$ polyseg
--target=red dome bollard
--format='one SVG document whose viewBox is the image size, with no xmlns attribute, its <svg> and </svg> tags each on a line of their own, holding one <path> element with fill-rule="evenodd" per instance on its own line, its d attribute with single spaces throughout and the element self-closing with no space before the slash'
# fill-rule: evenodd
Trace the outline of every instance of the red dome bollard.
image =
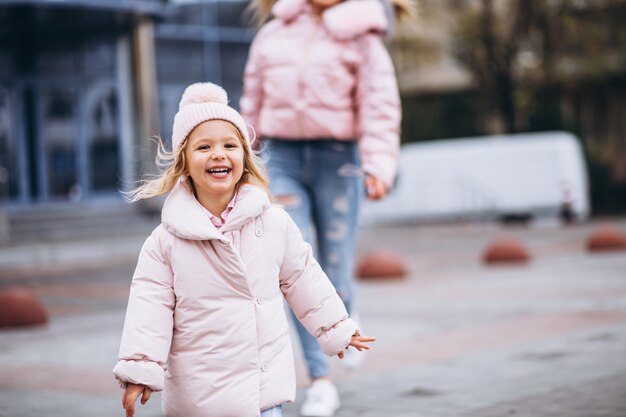
<svg viewBox="0 0 626 417">
<path fill-rule="evenodd" d="M 48 313 L 42 305 L 34 296 L 31 292 L 25 289 L 15 288 L 0 289 L 0 328 L 35 325 L 40 325 L 48 322 Z"/>
<path fill-rule="evenodd" d="M 622 231 L 615 227 L 609 226 L 601 226 L 590 234 L 587 240 L 587 250 L 591 252 L 616 251 L 626 250 L 626 235 Z"/>
<path fill-rule="evenodd" d="M 497 239 L 488 245 L 482 256 L 482 262 L 486 264 L 523 264 L 528 262 L 532 257 L 524 245 L 520 240 L 512 238 L 500 238 L 502 239 Z"/>
<path fill-rule="evenodd" d="M 408 268 L 404 259 L 395 254 L 388 252 L 371 252 L 364 255 L 357 264 L 356 271 L 356 276 L 362 280 L 379 280 L 400 279 L 405 277 L 408 273 Z"/>
</svg>

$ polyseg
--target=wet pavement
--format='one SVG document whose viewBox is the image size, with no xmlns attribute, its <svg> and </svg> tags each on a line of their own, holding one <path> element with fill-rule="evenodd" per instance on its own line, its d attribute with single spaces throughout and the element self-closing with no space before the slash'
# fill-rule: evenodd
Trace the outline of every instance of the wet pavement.
<svg viewBox="0 0 626 417">
<path fill-rule="evenodd" d="M 362 256 L 373 250 L 388 250 L 405 258 L 411 272 L 405 279 L 360 282 L 358 309 L 364 333 L 379 338 L 360 369 L 350 372 L 343 370 L 337 359 L 331 361 L 343 404 L 336 417 L 361 416 L 427 417 L 452 416 L 501 417 L 505 416 L 626 417 L 626 252 L 587 253 L 584 241 L 600 223 L 594 222 L 565 227 L 550 223 L 526 228 L 504 228 L 496 224 L 410 225 L 362 229 L 358 252 Z M 121 393 L 111 374 L 117 352 L 131 276 L 143 236 L 124 239 L 78 242 L 53 246 L 0 248 L 0 286 L 29 286 L 50 311 L 51 319 L 47 326 L 0 331 L 0 417 L 122 416 Z M 485 266 L 479 261 L 487 244 L 500 236 L 513 236 L 525 243 L 533 258 L 527 265 Z M 307 384 L 302 358 L 297 350 L 298 392 L 296 403 L 285 406 L 285 416 L 296 416 Z M 137 417 L 160 417 L 160 395 L 155 395 L 146 406 L 138 406 Z M 626 232 L 626 219 L 613 219 L 609 222 Z"/>
</svg>

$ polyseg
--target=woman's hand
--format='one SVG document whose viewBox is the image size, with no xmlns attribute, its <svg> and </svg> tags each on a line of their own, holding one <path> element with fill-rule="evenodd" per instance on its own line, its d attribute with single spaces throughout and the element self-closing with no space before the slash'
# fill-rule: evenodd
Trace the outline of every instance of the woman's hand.
<svg viewBox="0 0 626 417">
<path fill-rule="evenodd" d="M 373 200 L 378 200 L 383 198 L 387 195 L 388 189 L 386 185 L 378 178 L 368 174 L 366 174 L 365 181 L 366 190 L 368 199 Z"/>
<path fill-rule="evenodd" d="M 362 336 L 358 334 L 353 335 L 349 344 L 346 348 L 347 350 L 351 346 L 355 348 L 360 351 L 364 350 L 368 350 L 371 348 L 365 343 L 373 342 L 376 340 L 375 337 Z M 339 351 L 338 355 L 341 360 L 344 356 L 344 351 Z"/>
<path fill-rule="evenodd" d="M 127 383 L 127 385 L 123 395 L 122 402 L 123 407 L 126 411 L 126 417 L 134 417 L 136 399 L 142 394 L 141 404 L 144 405 L 149 399 L 153 390 L 144 385 L 135 384 L 131 383 Z"/>
</svg>

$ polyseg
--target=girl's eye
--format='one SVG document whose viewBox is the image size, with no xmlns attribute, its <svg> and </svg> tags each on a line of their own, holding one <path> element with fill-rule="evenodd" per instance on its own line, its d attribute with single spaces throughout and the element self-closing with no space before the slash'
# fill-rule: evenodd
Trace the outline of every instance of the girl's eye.
<svg viewBox="0 0 626 417">
<path fill-rule="evenodd" d="M 228 148 L 237 148 L 237 145 L 235 144 L 226 144 L 225 147 Z"/>
<path fill-rule="evenodd" d="M 205 150 L 209 149 L 209 146 L 207 145 L 201 145 L 196 149 L 201 150 Z"/>
</svg>

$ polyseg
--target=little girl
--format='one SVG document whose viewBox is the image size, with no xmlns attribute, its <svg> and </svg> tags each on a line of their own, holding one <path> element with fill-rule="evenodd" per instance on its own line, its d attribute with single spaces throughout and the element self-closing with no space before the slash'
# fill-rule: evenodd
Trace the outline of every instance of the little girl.
<svg viewBox="0 0 626 417">
<path fill-rule="evenodd" d="M 163 390 L 163 407 L 167 417 L 227 417 L 282 416 L 281 404 L 294 400 L 295 392 L 295 372 L 287 319 L 284 313 L 283 298 L 287 301 L 303 325 L 316 337 L 326 354 L 343 357 L 343 348 L 368 349 L 374 338 L 361 336 L 332 285 L 312 255 L 310 246 L 304 242 L 298 229 L 284 210 L 270 204 L 266 178 L 256 156 L 252 152 L 245 122 L 235 110 L 228 106 L 226 91 L 210 82 L 190 85 L 184 92 L 173 124 L 172 153 L 168 154 L 160 147 L 157 162 L 166 162 L 166 168 L 160 177 L 143 183 L 131 196 L 132 201 L 169 193 L 162 210 L 162 221 L 143 245 L 132 282 L 118 361 L 113 372 L 125 390 L 122 402 L 127 416 L 133 416 L 135 400 L 141 395 L 143 405 L 154 391 Z"/>
</svg>

